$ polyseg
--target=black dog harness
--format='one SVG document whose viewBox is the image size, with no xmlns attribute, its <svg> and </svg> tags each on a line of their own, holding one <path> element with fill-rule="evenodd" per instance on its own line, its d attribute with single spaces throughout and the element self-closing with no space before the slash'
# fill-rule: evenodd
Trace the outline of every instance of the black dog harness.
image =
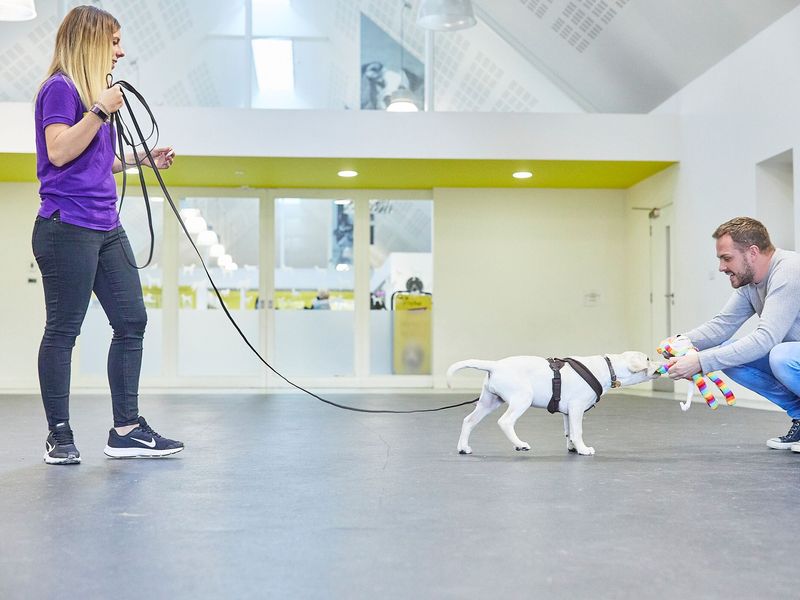
<svg viewBox="0 0 800 600">
<path fill-rule="evenodd" d="M 577 374 L 583 378 L 596 394 L 596 402 L 598 402 L 603 392 L 602 386 L 597 379 L 585 365 L 577 360 L 569 357 L 564 359 L 552 358 L 547 358 L 548 362 L 553 372 L 553 394 L 547 408 L 548 412 L 553 413 L 559 412 L 559 407 L 561 396 L 561 381 L 560 370 L 565 364 L 569 364 Z M 606 355 L 604 357 L 610 371 L 611 379 L 611 387 L 614 388 L 620 387 L 621 383 L 617 378 L 610 360 Z"/>
</svg>

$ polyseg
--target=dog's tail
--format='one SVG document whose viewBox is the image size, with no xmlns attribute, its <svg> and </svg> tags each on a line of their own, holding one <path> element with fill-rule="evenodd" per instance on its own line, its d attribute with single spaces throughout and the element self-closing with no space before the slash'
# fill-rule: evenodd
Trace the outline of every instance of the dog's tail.
<svg viewBox="0 0 800 600">
<path fill-rule="evenodd" d="M 470 359 L 468 360 L 460 361 L 453 364 L 448 368 L 446 375 L 448 387 L 452 387 L 451 382 L 452 375 L 457 371 L 466 368 L 472 368 L 485 371 L 491 374 L 496 362 L 494 361 L 474 359 Z"/>
</svg>

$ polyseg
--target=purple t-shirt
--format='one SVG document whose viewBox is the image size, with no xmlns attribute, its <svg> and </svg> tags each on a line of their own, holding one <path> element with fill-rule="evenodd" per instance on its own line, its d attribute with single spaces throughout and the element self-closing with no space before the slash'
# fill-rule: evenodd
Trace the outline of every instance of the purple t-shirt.
<svg viewBox="0 0 800 600">
<path fill-rule="evenodd" d="M 111 231 L 120 225 L 116 208 L 117 194 L 112 169 L 115 156 L 115 140 L 109 123 L 104 123 L 86 149 L 76 158 L 61 167 L 54 166 L 48 159 L 44 130 L 47 126 L 58 122 L 71 126 L 83 119 L 85 109 L 76 88 L 69 78 L 62 74 L 55 74 L 44 83 L 38 93 L 35 108 L 35 120 L 37 163 L 37 174 L 40 184 L 41 205 L 38 214 L 46 218 L 59 210 L 61 222 L 97 230 Z"/>
</svg>

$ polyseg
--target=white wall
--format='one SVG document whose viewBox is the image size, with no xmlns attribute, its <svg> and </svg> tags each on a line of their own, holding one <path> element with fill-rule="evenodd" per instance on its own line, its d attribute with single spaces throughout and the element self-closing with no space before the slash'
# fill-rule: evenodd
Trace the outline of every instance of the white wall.
<svg viewBox="0 0 800 600">
<path fill-rule="evenodd" d="M 434 194 L 434 269 L 437 291 L 434 304 L 434 346 L 433 367 L 437 385 L 443 385 L 442 374 L 452 362 L 472 357 L 492 359 L 521 354 L 533 354 L 553 356 L 590 354 L 631 350 L 632 325 L 625 316 L 628 275 L 626 271 L 626 199 L 624 190 L 565 190 L 435 189 Z M 600 294 L 593 304 L 588 294 Z"/>
<path fill-rule="evenodd" d="M 635 348 L 654 356 L 655 346 L 664 336 L 653 330 L 652 323 L 652 303 L 650 295 L 654 269 L 658 266 L 664 267 L 665 259 L 663 255 L 653 256 L 654 251 L 658 251 L 652 244 L 650 229 L 654 224 L 648 216 L 649 209 L 668 206 L 674 199 L 674 190 L 679 177 L 680 165 L 675 165 L 655 175 L 632 187 L 626 191 L 625 235 L 627 244 L 626 269 L 627 271 L 626 312 L 632 324 L 631 333 L 632 337 L 631 342 Z"/>
<path fill-rule="evenodd" d="M 3 218 L 0 224 L 0 254 L 4 263 L 0 271 L 0 345 L 0 387 L 22 387 L 33 388 L 37 386 L 37 352 L 44 326 L 44 302 L 40 275 L 37 267 L 31 272 L 31 263 L 34 259 L 31 247 L 31 236 L 38 204 L 38 184 L 6 183 L 0 185 L 0 203 L 3 207 Z M 36 283 L 28 283 L 28 277 L 36 278 Z"/>
<path fill-rule="evenodd" d="M 660 114 L 675 114 L 681 116 L 680 169 L 675 172 L 675 180 L 668 178 L 656 185 L 656 189 L 674 188 L 675 214 L 675 305 L 673 323 L 676 331 L 686 330 L 715 315 L 731 292 L 728 281 L 718 273 L 712 234 L 717 225 L 734 216 L 758 216 L 756 176 L 758 163 L 792 149 L 796 157 L 800 141 L 800 9 L 796 9 L 768 28 L 689 85 L 656 110 Z M 798 186 L 794 185 L 793 213 L 782 216 L 793 224 L 795 240 L 799 239 Z M 752 392 L 736 389 L 740 397 L 753 398 Z"/>
<path fill-rule="evenodd" d="M 679 146 L 678 118 L 671 115 L 619 115 L 484 113 L 391 113 L 383 111 L 338 111 L 262 110 L 158 107 L 154 110 L 159 123 L 161 140 L 170 144 L 183 156 L 233 156 L 423 158 L 671 161 L 676 159 Z M 32 106 L 27 103 L 0 102 L 0 152 L 33 153 L 35 140 Z"/>
<path fill-rule="evenodd" d="M 794 214 L 794 192 L 793 151 L 788 151 L 760 163 L 756 167 L 756 194 L 757 212 L 756 217 L 769 229 L 771 241 L 778 247 L 792 250 L 796 249 L 794 234 L 794 220 L 786 217 Z"/>
</svg>

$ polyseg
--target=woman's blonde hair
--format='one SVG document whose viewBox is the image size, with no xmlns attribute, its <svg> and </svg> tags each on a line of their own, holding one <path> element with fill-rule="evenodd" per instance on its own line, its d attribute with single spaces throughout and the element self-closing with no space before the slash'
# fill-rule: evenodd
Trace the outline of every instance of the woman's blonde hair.
<svg viewBox="0 0 800 600">
<path fill-rule="evenodd" d="M 120 23 L 109 13 L 96 7 L 83 5 L 73 8 L 65 17 L 57 32 L 53 59 L 45 77 L 45 81 L 55 74 L 61 72 L 73 82 L 86 109 L 91 107 L 106 87 L 106 76 L 112 69 L 113 34 L 120 29 Z"/>
</svg>

